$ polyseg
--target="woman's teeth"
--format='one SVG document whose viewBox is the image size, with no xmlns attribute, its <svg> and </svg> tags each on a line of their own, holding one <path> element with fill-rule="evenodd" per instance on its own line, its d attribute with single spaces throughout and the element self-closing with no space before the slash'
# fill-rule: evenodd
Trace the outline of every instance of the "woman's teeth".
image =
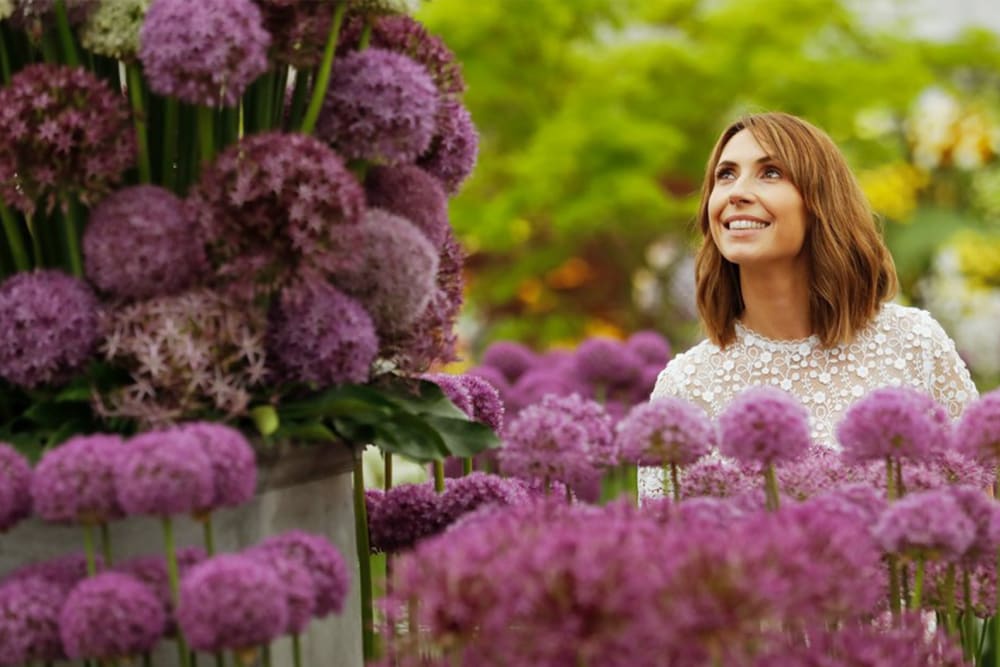
<svg viewBox="0 0 1000 667">
<path fill-rule="evenodd" d="M 731 230 L 740 230 L 763 229 L 769 226 L 769 223 L 752 220 L 745 220 L 741 219 L 739 220 L 734 220 L 728 223 L 726 227 Z"/>
</svg>

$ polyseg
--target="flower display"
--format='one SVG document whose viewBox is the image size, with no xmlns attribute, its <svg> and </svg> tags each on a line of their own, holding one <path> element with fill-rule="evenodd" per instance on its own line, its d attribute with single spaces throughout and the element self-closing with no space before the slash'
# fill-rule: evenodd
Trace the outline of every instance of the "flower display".
<svg viewBox="0 0 1000 667">
<path fill-rule="evenodd" d="M 486 505 L 506 506 L 528 502 L 530 496 L 526 487 L 520 480 L 504 478 L 479 472 L 473 473 L 447 481 L 445 490 L 440 499 L 440 511 L 446 525 L 452 523 L 460 517 Z"/>
<path fill-rule="evenodd" d="M 443 183 L 448 194 L 456 194 L 472 172 L 477 161 L 479 136 L 468 109 L 460 103 L 453 101 L 443 101 L 436 117 L 436 132 L 427 150 L 417 161 L 418 165 Z"/>
<path fill-rule="evenodd" d="M 118 435 L 77 436 L 45 453 L 35 469 L 31 487 L 31 497 L 36 514 L 47 521 L 100 523 L 119 518 L 124 514 L 118 501 L 115 483 L 115 469 L 124 451 L 123 441 Z"/>
<path fill-rule="evenodd" d="M 86 69 L 50 64 L 32 64 L 17 72 L 11 79 L 10 85 L 0 87 L 0 199 L 31 216 L 41 202 L 44 210 L 51 211 L 62 197 L 61 205 L 66 205 L 65 196 L 75 197 L 85 203 L 94 203 L 119 181 L 123 172 L 135 162 L 135 140 L 125 99 Z"/>
<path fill-rule="evenodd" d="M 263 26 L 260 11 L 251 0 L 209 0 L 192 4 L 183 0 L 153 0 L 141 28 L 139 56 L 152 90 L 162 95 L 174 97 L 189 104 L 212 107 L 235 106 L 248 85 L 267 70 L 267 51 L 272 39 Z"/>
<path fill-rule="evenodd" d="M 946 448 L 950 442 L 950 421 L 946 410 L 931 397 L 912 389 L 903 387 L 888 387 L 875 390 L 849 407 L 837 429 L 837 438 L 842 446 L 845 459 L 854 462 L 882 459 L 889 457 L 918 461 L 928 458 L 933 452 Z"/>
<path fill-rule="evenodd" d="M 375 167 L 368 172 L 365 183 L 368 207 L 381 209 L 405 218 L 415 225 L 440 252 L 450 229 L 447 205 L 447 196 L 438 180 L 412 164 L 392 167 Z"/>
<path fill-rule="evenodd" d="M 711 451 L 715 445 L 715 433 L 711 421 L 700 407 L 680 399 L 662 398 L 635 407 L 617 426 L 617 437 L 623 460 L 636 461 L 641 465 L 689 465 Z"/>
<path fill-rule="evenodd" d="M 751 387 L 734 398 L 718 418 L 720 453 L 746 463 L 760 463 L 769 464 L 801 458 L 810 446 L 811 440 L 808 421 L 809 413 L 794 397 L 779 389 L 771 387 Z"/>
<path fill-rule="evenodd" d="M 179 425 L 180 431 L 195 438 L 201 445 L 202 450 L 211 463 L 214 488 L 214 495 L 208 508 L 237 507 L 247 502 L 253 497 L 257 483 L 256 454 L 246 437 L 239 431 L 227 425 L 210 422 L 190 422 Z"/>
<path fill-rule="evenodd" d="M 10 445 L 0 442 L 0 531 L 6 531 L 19 521 L 29 516 L 32 510 L 32 505 L 30 492 L 33 476 L 32 470 L 26 458 Z"/>
<path fill-rule="evenodd" d="M 127 441 L 115 470 L 115 479 L 119 502 L 126 513 L 165 517 L 176 514 L 194 513 L 211 506 L 215 493 L 215 486 L 212 461 L 205 452 L 199 435 L 178 429 L 145 432 Z"/>
<path fill-rule="evenodd" d="M 168 567 L 165 557 L 161 555 L 151 555 L 131 558 L 115 566 L 114 571 L 131 576 L 149 588 L 158 598 L 167 616 L 164 634 L 169 636 L 176 633 L 176 621 L 174 617 L 174 605 L 169 580 Z M 206 559 L 206 551 L 197 547 L 185 547 L 177 551 L 176 556 L 178 564 L 179 576 L 183 577 L 192 568 Z"/>
<path fill-rule="evenodd" d="M 573 359 L 575 372 L 583 382 L 598 387 L 598 391 L 605 392 L 609 388 L 634 382 L 641 366 L 639 358 L 620 342 L 604 338 L 589 338 L 579 345 Z"/>
<path fill-rule="evenodd" d="M 97 299 L 84 282 L 55 270 L 39 270 L 34 272 L 16 274 L 0 284 L 0 312 L 4 313 L 6 326 L 0 328 L 0 377 L 16 385 L 29 388 L 65 382 L 83 367 L 95 354 L 100 332 Z"/>
<path fill-rule="evenodd" d="M 80 28 L 80 40 L 84 48 L 101 55 L 128 60 L 135 60 L 139 49 L 139 33 L 152 0 L 97 0 L 96 5 Z"/>
<path fill-rule="evenodd" d="M 1000 461 L 1000 391 L 995 390 L 984 395 L 967 406 L 955 429 L 954 440 L 956 446 L 969 456 L 991 464 Z"/>
<path fill-rule="evenodd" d="M 38 576 L 29 576 L 5 581 L 0 587 L 0 646 L 3 650 L 2 664 L 15 665 L 38 661 L 54 661 L 66 658 L 60 635 L 60 612 L 66 600 L 67 591 L 57 584 Z"/>
<path fill-rule="evenodd" d="M 313 579 L 316 598 L 314 615 L 321 617 L 342 611 L 350 583 L 347 566 L 341 553 L 324 537 L 297 530 L 293 530 L 267 538 L 259 544 L 259 549 L 279 551 L 299 563 L 310 573 Z"/>
</svg>

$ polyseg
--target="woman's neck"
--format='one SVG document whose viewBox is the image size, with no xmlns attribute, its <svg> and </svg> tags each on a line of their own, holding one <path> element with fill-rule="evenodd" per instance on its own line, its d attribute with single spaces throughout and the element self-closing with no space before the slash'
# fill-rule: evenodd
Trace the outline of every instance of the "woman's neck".
<svg viewBox="0 0 1000 667">
<path fill-rule="evenodd" d="M 792 340 L 804 338 L 813 335 L 809 302 L 810 278 L 791 272 L 748 270 L 741 267 L 740 278 L 744 310 L 740 318 L 743 325 L 749 329 L 766 337 L 778 340 Z"/>
</svg>

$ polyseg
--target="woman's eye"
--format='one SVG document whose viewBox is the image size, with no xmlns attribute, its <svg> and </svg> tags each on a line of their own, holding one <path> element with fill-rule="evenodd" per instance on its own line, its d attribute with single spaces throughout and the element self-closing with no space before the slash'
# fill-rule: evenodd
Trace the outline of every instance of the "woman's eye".
<svg viewBox="0 0 1000 667">
<path fill-rule="evenodd" d="M 782 177 L 782 172 L 775 167 L 766 167 L 763 172 L 764 177 L 770 179 L 777 179 Z"/>
<path fill-rule="evenodd" d="M 727 180 L 733 176 L 733 170 L 727 167 L 725 168 L 719 169 L 716 173 L 717 180 Z"/>
</svg>

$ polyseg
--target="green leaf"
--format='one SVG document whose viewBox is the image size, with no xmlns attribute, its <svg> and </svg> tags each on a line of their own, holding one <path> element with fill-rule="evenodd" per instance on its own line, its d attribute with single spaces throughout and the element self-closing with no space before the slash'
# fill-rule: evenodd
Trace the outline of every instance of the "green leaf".
<svg viewBox="0 0 1000 667">
<path fill-rule="evenodd" d="M 273 434 L 275 438 L 282 439 L 288 439 L 294 441 L 317 441 L 328 442 L 338 440 L 337 436 L 334 432 L 318 421 L 309 421 L 307 422 L 290 423 L 288 422 L 282 423 Z"/>
<path fill-rule="evenodd" d="M 278 411 L 282 419 L 327 418 L 348 416 L 368 422 L 374 422 L 384 418 L 395 406 L 378 391 L 370 387 L 362 385 L 342 385 L 327 390 L 311 398 L 285 403 L 279 406 Z"/>
<path fill-rule="evenodd" d="M 501 443 L 496 434 L 486 425 L 466 419 L 458 419 L 428 415 L 424 415 L 426 422 L 437 431 L 451 455 L 462 457 L 469 457 L 486 450 L 499 447 Z"/>
<path fill-rule="evenodd" d="M 396 385 L 383 389 L 385 397 L 399 407 L 413 414 L 430 415 L 460 419 L 468 419 L 464 412 L 452 403 L 437 384 L 427 380 L 417 380 L 412 386 L 415 391 L 408 386 Z"/>
<path fill-rule="evenodd" d="M 24 412 L 24 417 L 41 427 L 56 428 L 71 420 L 87 420 L 91 415 L 89 405 L 74 403 L 59 403 L 51 401 L 46 401 L 39 403 L 35 403 Z"/>
<path fill-rule="evenodd" d="M 398 411 L 392 418 L 374 426 L 374 436 L 371 442 L 385 451 L 401 454 L 419 462 L 427 462 L 439 460 L 450 454 L 440 433 L 420 417 Z"/>
</svg>

